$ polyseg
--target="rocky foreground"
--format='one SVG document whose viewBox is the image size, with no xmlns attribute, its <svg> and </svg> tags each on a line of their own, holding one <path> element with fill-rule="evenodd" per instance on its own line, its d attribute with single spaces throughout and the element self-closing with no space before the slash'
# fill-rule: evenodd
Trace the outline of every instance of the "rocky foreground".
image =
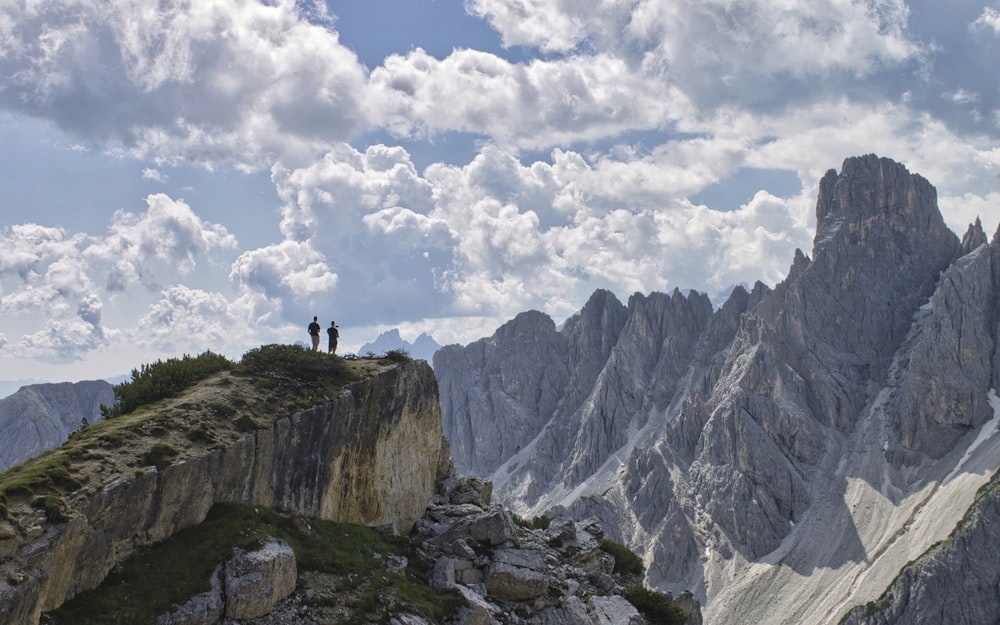
<svg viewBox="0 0 1000 625">
<path fill-rule="evenodd" d="M 577 523 L 567 518 L 553 519 L 546 529 L 533 529 L 517 524 L 509 511 L 490 503 L 492 488 L 488 482 L 454 477 L 443 480 L 426 514 L 417 523 L 411 537 L 420 543 L 415 556 L 428 575 L 427 581 L 438 593 L 458 593 L 462 606 L 447 620 L 450 625 L 524 624 L 528 625 L 640 625 L 651 622 L 701 625 L 699 606 L 689 594 L 677 598 L 678 611 L 643 614 L 625 596 L 641 584 L 641 569 L 627 569 L 607 549 L 602 527 L 593 519 Z M 350 607 L 355 601 L 342 576 L 308 571 L 297 577 L 295 555 L 289 545 L 271 539 L 254 551 L 240 551 L 215 569 L 211 590 L 159 617 L 156 625 L 322 625 L 347 622 L 368 622 L 368 616 Z M 430 625 L 426 617 L 403 610 L 390 610 L 390 622 L 399 625 Z M 411 565 L 404 557 L 386 556 L 386 570 L 401 571 Z M 385 594 L 385 602 L 392 603 L 391 594 Z"/>
</svg>

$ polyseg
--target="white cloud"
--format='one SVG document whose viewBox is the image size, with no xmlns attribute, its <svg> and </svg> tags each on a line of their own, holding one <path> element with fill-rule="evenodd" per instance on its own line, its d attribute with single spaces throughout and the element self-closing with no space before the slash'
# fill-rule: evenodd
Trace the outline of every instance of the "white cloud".
<svg viewBox="0 0 1000 625">
<path fill-rule="evenodd" d="M 232 265 L 230 277 L 243 286 L 262 292 L 266 297 L 292 301 L 312 302 L 316 296 L 334 289 L 338 279 L 336 273 L 330 271 L 323 255 L 312 248 L 309 243 L 286 240 L 281 243 L 243 253 Z"/>
<path fill-rule="evenodd" d="M 121 210 L 116 212 L 106 237 L 88 246 L 83 252 L 84 259 L 110 267 L 106 283 L 108 290 L 121 290 L 137 282 L 153 289 L 159 282 L 153 269 L 154 263 L 170 268 L 183 276 L 195 270 L 197 257 L 237 248 L 237 240 L 222 225 L 204 222 L 183 200 L 175 200 L 164 194 L 152 194 L 146 198 L 147 212 L 138 215 Z"/>
<path fill-rule="evenodd" d="M 641 63 L 646 71 L 669 75 L 679 82 L 710 80 L 723 85 L 742 81 L 748 76 L 772 76 L 785 73 L 798 77 L 813 76 L 837 69 L 864 75 L 883 63 L 896 63 L 917 53 L 919 48 L 906 34 L 908 8 L 903 0 L 824 0 L 813 2 L 772 2 L 765 0 L 638 0 L 630 2 L 577 2 L 572 0 L 513 2 L 506 0 L 472 0 L 470 11 L 487 19 L 499 31 L 505 44 L 533 46 L 545 51 L 566 52 L 589 45 Z"/>
<path fill-rule="evenodd" d="M 6 107 L 48 117 L 76 136 L 101 143 L 117 144 L 126 153 L 159 161 L 235 162 L 250 168 L 268 166 L 277 156 L 290 161 L 314 154 L 331 140 L 341 139 L 369 125 L 362 98 L 366 72 L 352 52 L 340 44 L 336 33 L 305 19 L 304 4 L 291 0 L 262 3 L 251 0 L 161 3 L 151 11 L 130 0 L 55 0 L 44 3 L 5 3 L 0 9 L 1 73 L 8 77 L 0 101 Z M 314 15 L 322 9 L 318 3 L 308 11 Z"/>
<path fill-rule="evenodd" d="M 101 237 L 78 234 L 70 236 L 62 229 L 29 224 L 16 225 L 3 230 L 0 239 L 4 252 L 0 257 L 0 283 L 5 291 L 0 301 L 0 312 L 26 328 L 25 318 L 36 322 L 17 339 L 10 340 L 1 348 L 6 355 L 52 360 L 81 358 L 88 352 L 106 347 L 128 333 L 103 325 L 105 301 L 101 294 L 112 295 L 138 285 L 151 286 L 191 274 L 199 260 L 236 248 L 236 239 L 220 225 L 203 222 L 186 203 L 158 194 L 147 197 L 147 211 L 138 215 L 122 211 L 116 213 L 106 235 Z"/>
<path fill-rule="evenodd" d="M 690 110 L 690 106 L 682 94 L 662 81 L 633 71 L 624 60 L 601 54 L 585 58 L 514 64 L 488 53 L 471 50 L 457 50 L 443 60 L 439 60 L 418 49 L 405 56 L 393 55 L 371 73 L 372 109 L 379 112 L 381 123 L 398 136 L 429 137 L 448 131 L 459 131 L 488 136 L 500 143 L 510 143 L 529 148 L 547 147 L 568 141 L 590 141 L 616 135 L 626 129 L 653 129 L 667 125 L 678 116 Z"/>
<path fill-rule="evenodd" d="M 160 183 L 166 183 L 169 178 L 170 177 L 157 169 L 147 167 L 142 170 L 142 179 L 147 180 L 151 180 Z"/>
<path fill-rule="evenodd" d="M 231 299 L 220 293 L 210 292 L 181 285 L 174 285 L 161 291 L 160 297 L 137 321 L 133 342 L 158 353 L 201 353 L 207 350 L 237 358 L 250 348 L 265 342 L 274 342 L 281 339 L 287 340 L 290 329 L 277 324 L 271 324 L 273 310 L 267 310 L 268 304 L 257 298 L 246 296 Z"/>
<path fill-rule="evenodd" d="M 983 9 L 982 13 L 970 26 L 970 28 L 982 28 L 991 29 L 995 34 L 1000 35 L 1000 10 L 988 6 Z"/>
</svg>

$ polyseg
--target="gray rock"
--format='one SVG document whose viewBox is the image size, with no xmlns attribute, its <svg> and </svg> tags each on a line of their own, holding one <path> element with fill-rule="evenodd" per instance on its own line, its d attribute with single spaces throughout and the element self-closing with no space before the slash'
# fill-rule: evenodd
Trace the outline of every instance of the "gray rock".
<svg viewBox="0 0 1000 625">
<path fill-rule="evenodd" d="M 797 249 L 786 279 L 771 289 L 759 283 L 749 290 L 738 286 L 718 311 L 698 293 L 633 295 L 624 309 L 609 293 L 599 292 L 557 332 L 536 314 L 516 318 L 491 337 L 464 349 L 454 345 L 435 369 L 447 397 L 443 412 L 446 434 L 472 474 L 500 476 L 495 499 L 524 511 L 598 517 L 610 536 L 641 548 L 649 566 L 648 584 L 677 593 L 690 589 L 703 601 L 710 592 L 725 593 L 721 560 L 804 559 L 808 545 L 785 539 L 813 514 L 819 496 L 824 508 L 841 506 L 845 480 L 865 479 L 893 500 L 902 500 L 934 478 L 929 468 L 992 416 L 986 393 L 1000 384 L 1000 231 L 989 244 L 978 220 L 960 241 L 943 223 L 932 184 L 889 159 L 868 155 L 845 160 L 840 171 L 829 170 L 819 183 L 812 257 Z M 566 380 L 561 391 L 504 393 L 487 381 L 522 364 L 533 379 Z M 837 568 L 847 559 L 864 562 L 867 554 L 854 533 L 837 533 L 845 548 L 831 551 L 831 562 L 811 563 L 798 572 L 807 580 L 814 566 Z M 482 446 L 516 430 L 517 449 L 507 443 L 485 462 Z M 845 455 L 849 440 L 856 457 L 875 458 L 870 465 L 853 468 Z M 859 422 L 879 416 L 870 439 L 859 441 Z M 552 529 L 553 542 L 566 541 L 563 524 Z"/>
<path fill-rule="evenodd" d="M 297 580 L 296 559 L 291 547 L 282 541 L 272 539 L 254 551 L 236 550 L 233 556 L 225 565 L 225 580 L 224 584 L 226 617 L 232 619 L 244 619 L 261 617 L 270 613 L 279 601 L 294 592 Z"/>
<path fill-rule="evenodd" d="M 616 595 L 600 596 L 591 597 L 588 601 L 595 625 L 634 625 L 640 621 L 639 611 L 623 597 Z"/>
<path fill-rule="evenodd" d="M 498 601 L 525 601 L 537 598 L 546 594 L 550 580 L 549 575 L 537 571 L 500 562 L 493 562 L 486 571 L 485 582 L 489 597 Z"/>
</svg>

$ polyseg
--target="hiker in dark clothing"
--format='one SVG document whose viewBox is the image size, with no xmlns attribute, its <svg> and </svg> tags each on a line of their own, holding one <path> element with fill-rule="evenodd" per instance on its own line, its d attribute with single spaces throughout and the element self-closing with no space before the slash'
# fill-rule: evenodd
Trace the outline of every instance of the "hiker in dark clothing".
<svg viewBox="0 0 1000 625">
<path fill-rule="evenodd" d="M 321 328 L 318 322 L 318 317 L 314 316 L 313 320 L 308 327 L 308 331 L 312 341 L 312 347 L 313 351 L 318 351 L 320 340 L 320 334 Z"/>
<path fill-rule="evenodd" d="M 338 342 L 339 336 L 339 331 L 334 321 L 332 321 L 330 326 L 327 330 L 328 338 L 329 336 L 328 353 L 330 354 L 334 354 L 336 350 Z"/>
</svg>

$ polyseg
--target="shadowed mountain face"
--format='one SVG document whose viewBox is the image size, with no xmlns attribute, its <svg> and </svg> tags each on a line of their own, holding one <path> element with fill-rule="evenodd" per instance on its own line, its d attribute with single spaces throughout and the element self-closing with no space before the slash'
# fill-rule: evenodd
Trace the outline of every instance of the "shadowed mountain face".
<svg viewBox="0 0 1000 625">
<path fill-rule="evenodd" d="M 523 514 L 566 509 L 578 515 L 596 514 L 626 542 L 646 555 L 651 583 L 670 590 L 691 589 L 706 602 L 706 622 L 834 623 L 852 606 L 881 592 L 904 564 L 951 531 L 979 488 L 1000 464 L 1000 437 L 976 438 L 982 429 L 994 427 L 990 393 L 999 382 L 1000 236 L 989 242 L 978 220 L 961 240 L 943 225 L 932 184 L 890 160 L 872 155 L 848 159 L 821 179 L 812 258 L 797 250 L 787 278 L 772 290 L 758 283 L 750 292 L 739 287 L 716 312 L 701 293 L 633 295 L 625 307 L 609 293 L 599 292 L 559 330 L 541 313 L 524 313 L 476 344 L 443 348 L 435 358 L 445 425 L 458 469 L 494 479 L 498 496 Z"/>
<path fill-rule="evenodd" d="M 70 433 L 80 428 L 83 418 L 93 424 L 101 419 L 100 404 L 113 405 L 115 400 L 112 385 L 104 380 L 69 383 L 41 384 L 25 386 L 15 393 L 0 400 L 0 439 L 3 443 L 0 447 L 0 470 L 6 469 L 46 450 L 56 447 L 64 442 Z"/>
</svg>

